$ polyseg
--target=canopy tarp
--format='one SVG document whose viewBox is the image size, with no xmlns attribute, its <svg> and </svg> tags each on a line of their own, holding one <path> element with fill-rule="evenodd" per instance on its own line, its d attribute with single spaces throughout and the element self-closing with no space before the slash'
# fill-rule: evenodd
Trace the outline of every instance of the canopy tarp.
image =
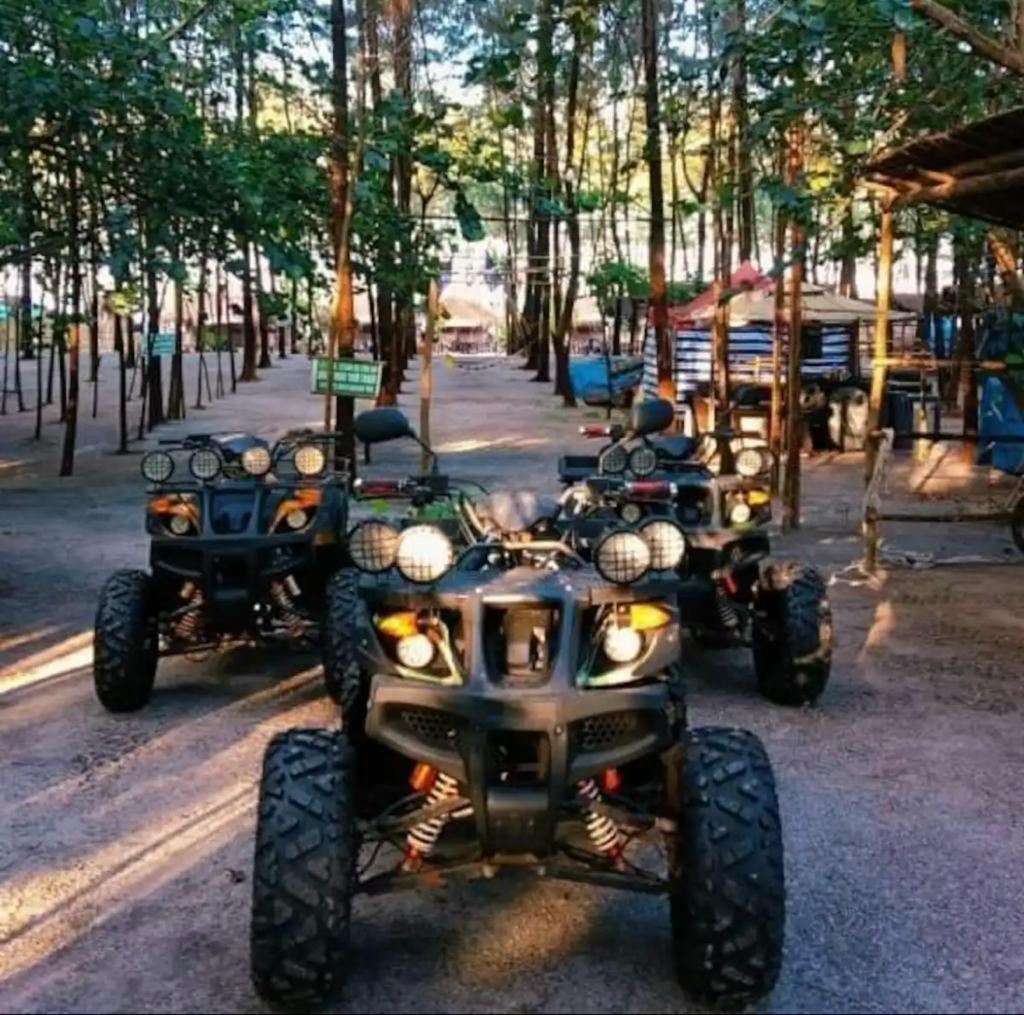
<svg viewBox="0 0 1024 1015">
<path fill-rule="evenodd" d="M 852 324 L 858 322 L 870 324 L 875 322 L 876 309 L 873 303 L 836 294 L 819 285 L 805 284 L 802 289 L 801 314 L 804 324 Z M 769 281 L 769 287 L 737 294 L 730 302 L 730 327 L 773 322 L 775 317 L 774 284 Z M 709 324 L 714 316 L 714 308 L 711 304 L 700 309 L 689 319 L 696 324 Z M 892 310 L 889 316 L 891 322 L 914 322 L 917 316 L 910 311 Z"/>
<path fill-rule="evenodd" d="M 713 289 L 709 288 L 688 303 L 669 307 L 669 323 L 672 328 L 696 320 L 698 314 L 702 315 L 706 313 L 708 317 L 714 316 L 715 296 Z M 728 290 L 739 295 L 747 292 L 761 290 L 772 285 L 772 280 L 758 271 L 751 261 L 745 260 L 730 276 Z"/>
<path fill-rule="evenodd" d="M 947 132 L 929 135 L 882 155 L 868 165 L 864 177 L 895 192 L 897 205 L 932 204 L 965 216 L 977 218 L 1016 229 L 1024 228 L 1024 105 Z"/>
</svg>

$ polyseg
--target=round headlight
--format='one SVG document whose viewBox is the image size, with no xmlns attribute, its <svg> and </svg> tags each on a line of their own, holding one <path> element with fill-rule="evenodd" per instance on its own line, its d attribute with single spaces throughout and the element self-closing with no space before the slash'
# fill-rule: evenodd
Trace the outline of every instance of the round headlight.
<svg viewBox="0 0 1024 1015">
<path fill-rule="evenodd" d="M 309 516 L 304 509 L 295 509 L 286 513 L 285 521 L 289 528 L 296 530 L 300 529 L 307 524 Z"/>
<path fill-rule="evenodd" d="M 735 457 L 735 467 L 738 474 L 748 478 L 756 476 L 768 470 L 770 464 L 767 454 L 763 449 L 755 447 L 748 447 L 740 450 Z"/>
<path fill-rule="evenodd" d="M 260 444 L 247 449 L 242 453 L 241 463 L 246 473 L 255 476 L 262 476 L 269 472 L 272 462 L 269 450 Z"/>
<path fill-rule="evenodd" d="M 161 451 L 154 451 L 146 454 L 141 461 L 141 471 L 144 478 L 149 482 L 158 483 L 166 482 L 174 472 L 174 460 L 168 453 Z"/>
<path fill-rule="evenodd" d="M 641 651 L 643 643 L 641 635 L 638 631 L 631 627 L 611 626 L 604 635 L 603 646 L 604 652 L 610 661 L 619 664 L 629 663 L 637 658 Z"/>
<path fill-rule="evenodd" d="M 326 457 L 322 448 L 318 445 L 308 444 L 297 447 L 294 453 L 294 462 L 296 470 L 303 476 L 315 476 L 324 471 L 326 464 Z"/>
<path fill-rule="evenodd" d="M 684 556 L 685 549 L 685 537 L 680 527 L 672 521 L 665 519 L 655 519 L 647 522 L 639 528 L 639 534 L 646 541 L 651 553 L 651 568 L 655 570 L 666 570 L 676 568 Z"/>
<path fill-rule="evenodd" d="M 629 531 L 617 531 L 607 534 L 597 545 L 594 552 L 594 563 L 600 575 L 608 581 L 620 584 L 628 584 L 637 580 L 651 567 L 651 552 L 646 541 L 637 534 Z"/>
<path fill-rule="evenodd" d="M 623 521 L 630 525 L 636 524 L 643 517 L 643 510 L 639 504 L 632 502 L 627 502 L 620 507 L 619 514 Z"/>
<path fill-rule="evenodd" d="M 430 639 L 425 634 L 420 633 L 400 638 L 396 644 L 396 654 L 400 663 L 407 667 L 415 669 L 422 669 L 430 665 L 434 657 L 434 646 Z"/>
<path fill-rule="evenodd" d="M 452 544 L 446 535 L 437 527 L 426 525 L 418 525 L 404 530 L 399 537 L 397 545 L 396 562 L 399 570 L 408 580 L 419 583 L 427 583 L 435 581 L 444 575 L 452 565 L 454 556 Z"/>
<path fill-rule="evenodd" d="M 628 464 L 628 459 L 626 449 L 621 445 L 613 445 L 604 453 L 600 459 L 601 472 L 605 474 L 616 475 L 623 473 L 626 469 Z"/>
<path fill-rule="evenodd" d="M 629 471 L 636 477 L 641 478 L 651 475 L 657 469 L 657 455 L 653 448 L 646 445 L 641 445 L 636 447 L 630 452 L 628 460 Z"/>
<path fill-rule="evenodd" d="M 751 519 L 752 513 L 750 505 L 742 501 L 738 501 L 732 505 L 729 511 L 729 519 L 732 524 L 745 524 Z"/>
<path fill-rule="evenodd" d="M 206 481 L 214 479 L 222 470 L 222 461 L 218 452 L 211 448 L 200 448 L 193 453 L 189 460 L 189 469 L 193 476 L 200 481 Z"/>
<path fill-rule="evenodd" d="M 349 553 L 355 566 L 367 573 L 380 573 L 391 567 L 395 561 L 399 536 L 397 530 L 390 525 L 380 521 L 371 520 L 362 522 L 353 528 L 348 536 Z"/>
<path fill-rule="evenodd" d="M 170 518 L 169 527 L 172 533 L 176 535 L 185 535 L 190 531 L 192 524 L 188 517 L 181 515 L 174 515 Z"/>
</svg>

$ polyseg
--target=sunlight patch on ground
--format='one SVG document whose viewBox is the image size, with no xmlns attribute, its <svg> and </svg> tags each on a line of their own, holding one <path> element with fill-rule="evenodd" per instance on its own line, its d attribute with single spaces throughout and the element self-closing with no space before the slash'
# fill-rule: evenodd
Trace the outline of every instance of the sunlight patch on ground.
<svg viewBox="0 0 1024 1015">
<path fill-rule="evenodd" d="M 433 449 L 438 453 L 460 453 L 498 447 L 527 447 L 547 444 L 549 442 L 544 438 L 532 438 L 517 436 L 495 438 L 494 440 L 470 439 L 445 443 Z"/>
<path fill-rule="evenodd" d="M 0 651 L 10 651 L 20 646 L 46 637 L 58 630 L 57 626 L 51 625 L 23 633 L 4 636 L 0 634 Z"/>
<path fill-rule="evenodd" d="M 858 658 L 862 663 L 870 651 L 881 646 L 892 632 L 895 626 L 895 612 L 890 600 L 886 600 L 878 604 L 872 624 L 866 636 Z"/>
<path fill-rule="evenodd" d="M 179 815 L 149 826 L 129 847 L 122 838 L 101 848 L 86 859 L 78 858 L 68 867 L 51 869 L 25 883 L 8 883 L 0 893 L 0 913 L 4 913 L 0 951 L 0 966 L 8 977 L 40 962 L 110 918 L 125 907 L 139 901 L 222 847 L 237 830 L 237 821 L 251 809 L 252 788 L 239 789 L 235 785 L 210 799 L 197 814 L 183 818 Z"/>
<path fill-rule="evenodd" d="M 49 679 L 65 675 L 81 668 L 91 666 L 93 659 L 93 631 L 86 630 L 46 649 L 29 655 L 15 663 L 0 670 L 0 695 Z"/>
</svg>

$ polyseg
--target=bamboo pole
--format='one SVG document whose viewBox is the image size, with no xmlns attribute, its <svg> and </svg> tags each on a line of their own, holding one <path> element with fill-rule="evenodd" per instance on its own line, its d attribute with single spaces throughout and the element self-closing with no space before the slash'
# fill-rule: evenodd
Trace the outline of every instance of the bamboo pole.
<svg viewBox="0 0 1024 1015">
<path fill-rule="evenodd" d="M 888 329 L 891 301 L 894 230 L 892 203 L 888 201 L 882 205 L 879 242 L 876 313 L 871 387 L 870 391 L 868 429 L 872 435 L 867 442 L 866 469 L 866 481 L 870 482 L 875 470 L 878 455 L 879 443 L 874 434 L 879 428 L 887 373 L 888 349 Z M 879 536 L 879 529 L 877 509 L 868 504 L 864 519 L 865 557 L 866 568 L 870 573 L 876 571 Z"/>
<path fill-rule="evenodd" d="M 425 446 L 421 451 L 421 472 L 426 474 L 430 465 L 430 456 L 427 450 L 431 443 L 430 418 L 432 399 L 432 351 L 435 338 L 438 313 L 438 284 L 436 278 L 431 278 L 428 285 L 426 327 L 422 356 L 420 380 L 420 438 Z"/>
<path fill-rule="evenodd" d="M 801 385 L 802 331 L 802 294 L 806 241 L 805 228 L 795 217 L 790 226 L 790 236 L 792 263 L 790 275 L 790 301 L 788 328 L 789 341 L 788 346 L 786 403 L 786 464 L 784 476 L 783 507 L 783 529 L 800 528 L 800 455 L 802 443 Z M 792 181 L 797 181 L 803 170 L 803 124 L 797 123 L 792 128 L 790 134 L 787 177 Z"/>
</svg>

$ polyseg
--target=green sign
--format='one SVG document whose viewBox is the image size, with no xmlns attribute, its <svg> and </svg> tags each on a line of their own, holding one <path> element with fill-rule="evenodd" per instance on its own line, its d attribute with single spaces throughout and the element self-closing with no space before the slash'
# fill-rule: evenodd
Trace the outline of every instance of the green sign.
<svg viewBox="0 0 1024 1015">
<path fill-rule="evenodd" d="M 149 356 L 166 356 L 173 355 L 175 351 L 175 334 L 164 332 L 150 336 L 149 347 Z"/>
<path fill-rule="evenodd" d="M 6 303 L 0 303 L 0 322 L 4 322 L 11 316 L 13 316 Z"/>
<path fill-rule="evenodd" d="M 332 394 L 367 399 L 376 398 L 380 389 L 383 367 L 383 363 L 378 361 L 347 359 L 336 359 L 333 363 Z M 311 394 L 322 395 L 328 393 L 328 380 L 330 360 L 322 358 L 315 358 L 312 363 Z"/>
</svg>

